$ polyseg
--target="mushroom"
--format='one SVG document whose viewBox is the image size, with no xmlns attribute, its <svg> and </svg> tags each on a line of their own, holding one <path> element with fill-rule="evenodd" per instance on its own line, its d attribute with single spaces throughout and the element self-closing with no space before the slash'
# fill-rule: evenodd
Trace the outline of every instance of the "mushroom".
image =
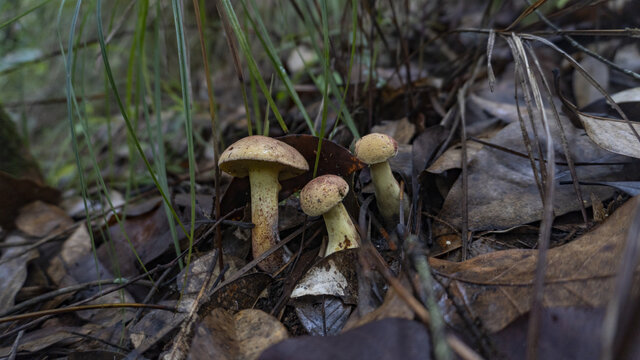
<svg viewBox="0 0 640 360">
<path fill-rule="evenodd" d="M 316 216 L 323 215 L 329 238 L 325 256 L 341 250 L 358 247 L 359 241 L 359 236 L 342 202 L 349 190 L 349 186 L 341 177 L 334 175 L 324 175 L 316 178 L 307 183 L 300 193 L 300 204 L 303 211 L 310 216 Z"/>
<path fill-rule="evenodd" d="M 249 136 L 238 141 L 231 145 L 220 155 L 219 166 L 221 170 L 235 177 L 249 177 L 251 192 L 251 215 L 254 226 L 252 230 L 252 249 L 253 257 L 256 258 L 279 242 L 278 223 L 278 194 L 280 187 L 278 180 L 285 180 L 299 175 L 309 170 L 308 162 L 297 150 L 285 143 L 265 136 Z M 284 263 L 283 251 L 279 251 L 268 257 L 258 265 L 263 270 L 271 273 L 277 271 Z"/>
<path fill-rule="evenodd" d="M 355 147 L 355 155 L 359 159 L 370 166 L 371 176 L 375 191 L 377 205 L 380 212 L 387 223 L 392 223 L 398 219 L 400 206 L 400 187 L 393 175 L 388 160 L 390 158 L 396 156 L 398 147 L 397 142 L 390 136 L 378 133 L 373 133 L 363 137 L 356 142 Z M 406 215 L 409 207 L 405 205 L 404 209 Z"/>
</svg>

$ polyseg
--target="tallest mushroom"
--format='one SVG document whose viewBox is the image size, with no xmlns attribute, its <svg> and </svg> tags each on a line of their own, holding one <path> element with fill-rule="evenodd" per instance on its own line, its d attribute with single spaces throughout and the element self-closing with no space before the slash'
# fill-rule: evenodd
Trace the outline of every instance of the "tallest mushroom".
<svg viewBox="0 0 640 360">
<path fill-rule="evenodd" d="M 280 189 L 279 180 L 285 180 L 299 175 L 309 170 L 308 163 L 302 155 L 292 147 L 278 140 L 263 136 L 249 136 L 238 141 L 227 148 L 221 155 L 219 161 L 219 166 L 221 170 L 235 177 L 249 177 L 251 192 L 251 214 L 254 227 L 252 231 L 252 249 L 253 257 L 256 258 L 273 246 L 279 241 L 278 226 L 278 193 Z M 278 251 L 268 257 L 258 265 L 262 270 L 272 273 L 279 269 L 284 263 L 283 252 Z"/>
</svg>

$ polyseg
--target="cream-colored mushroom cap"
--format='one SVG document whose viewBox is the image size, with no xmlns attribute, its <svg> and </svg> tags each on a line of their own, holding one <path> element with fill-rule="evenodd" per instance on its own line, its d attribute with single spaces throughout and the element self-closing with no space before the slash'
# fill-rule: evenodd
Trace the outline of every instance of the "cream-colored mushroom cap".
<svg viewBox="0 0 640 360">
<path fill-rule="evenodd" d="M 369 165 L 383 162 L 396 155 L 398 150 L 397 142 L 390 136 L 378 133 L 373 133 L 363 137 L 356 142 L 355 147 L 355 154 L 358 159 Z"/>
<path fill-rule="evenodd" d="M 259 163 L 272 163 L 274 167 L 280 167 L 279 180 L 285 180 L 300 175 L 309 169 L 307 161 L 296 149 L 281 141 L 268 137 L 256 135 L 243 138 L 228 147 L 221 155 L 218 163 L 221 170 L 235 177 L 244 177 L 248 176 L 248 169 Z"/>
<path fill-rule="evenodd" d="M 348 184 L 340 176 L 332 175 L 324 175 L 316 178 L 307 183 L 300 193 L 300 204 L 303 211 L 310 216 L 317 216 L 322 215 L 341 202 L 347 194 L 349 190 Z"/>
</svg>

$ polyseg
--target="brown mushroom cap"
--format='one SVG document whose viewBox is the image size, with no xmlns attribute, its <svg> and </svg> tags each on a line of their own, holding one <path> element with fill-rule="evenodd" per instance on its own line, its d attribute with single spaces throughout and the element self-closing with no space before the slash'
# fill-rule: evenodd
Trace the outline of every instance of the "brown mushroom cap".
<svg viewBox="0 0 640 360">
<path fill-rule="evenodd" d="M 322 215 L 341 202 L 347 194 L 349 190 L 348 184 L 340 176 L 332 175 L 324 175 L 316 178 L 307 183 L 300 193 L 300 204 L 303 211 L 310 216 L 317 216 Z"/>
<path fill-rule="evenodd" d="M 356 142 L 355 147 L 355 154 L 358 159 L 369 165 L 383 162 L 396 155 L 398 150 L 397 142 L 392 137 L 385 134 L 373 133 L 363 137 Z"/>
<path fill-rule="evenodd" d="M 309 169 L 308 163 L 305 159 L 296 149 L 281 141 L 268 137 L 256 135 L 243 138 L 228 147 L 221 155 L 218 163 L 221 170 L 235 177 L 247 177 L 249 169 L 259 163 L 267 162 L 280 167 L 279 180 L 285 180 L 300 175 Z"/>
</svg>

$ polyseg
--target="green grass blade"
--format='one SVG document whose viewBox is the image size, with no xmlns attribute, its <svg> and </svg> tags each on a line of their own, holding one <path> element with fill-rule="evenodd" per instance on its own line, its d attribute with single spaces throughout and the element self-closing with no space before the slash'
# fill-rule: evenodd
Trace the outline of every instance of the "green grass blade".
<svg viewBox="0 0 640 360">
<path fill-rule="evenodd" d="M 0 24 L 0 30 L 14 22 L 27 15 L 46 4 L 51 0 L 45 0 L 40 3 L 36 5 L 33 6 L 24 12 L 16 16 L 1 23 Z"/>
<path fill-rule="evenodd" d="M 189 251 L 187 257 L 187 267 L 189 267 L 192 253 L 193 241 L 195 226 L 195 211 L 196 207 L 195 200 L 195 168 L 196 166 L 194 153 L 193 134 L 193 126 L 191 112 L 191 102 L 189 76 L 186 52 L 186 43 L 184 35 L 183 15 L 180 0 L 172 0 L 172 7 L 176 33 L 176 37 L 178 49 L 179 65 L 185 120 L 185 132 L 187 137 L 190 187 L 191 217 L 190 222 Z M 185 272 L 185 288 L 187 279 L 188 272 Z"/>
<path fill-rule="evenodd" d="M 323 40 L 323 61 L 324 75 L 325 77 L 323 93 L 322 116 L 318 145 L 316 153 L 316 157 L 314 165 L 313 176 L 315 178 L 317 174 L 323 139 L 325 134 L 326 126 L 329 97 L 329 88 L 328 86 L 329 82 L 327 79 L 332 76 L 330 67 L 329 48 L 329 36 L 327 12 L 327 2 L 322 0 L 321 13 Z"/>
<path fill-rule="evenodd" d="M 241 3 L 247 16 L 249 19 L 255 32 L 275 70 L 285 87 L 290 97 L 296 105 L 301 113 L 309 129 L 311 134 L 316 135 L 316 133 L 312 122 L 290 78 L 286 72 L 282 63 L 277 53 L 277 51 L 268 34 L 268 31 L 265 26 L 260 15 L 254 10 L 257 8 L 254 0 L 251 0 L 251 6 L 255 13 L 255 17 L 251 16 L 251 13 L 247 7 L 246 2 L 242 0 Z"/>
<path fill-rule="evenodd" d="M 267 100 L 280 126 L 285 133 L 288 132 L 288 129 L 263 79 L 251 51 L 247 38 L 240 25 L 235 12 L 231 4 L 230 0 L 218 0 L 222 3 L 224 10 L 224 14 L 220 14 L 227 17 L 242 50 L 247 60 L 249 70 L 256 79 L 260 88 Z"/>
<path fill-rule="evenodd" d="M 101 19 L 101 4 L 102 0 L 97 0 L 97 20 L 98 36 L 103 63 L 104 63 L 109 83 L 113 92 L 117 104 L 124 119 L 128 131 L 133 135 L 134 143 L 139 155 L 143 160 L 147 170 L 165 203 L 171 208 L 171 213 L 174 218 L 189 241 L 192 242 L 192 238 L 182 222 L 173 208 L 167 194 L 162 188 L 140 144 L 135 135 L 134 129 L 128 115 L 118 91 L 113 75 L 106 50 L 106 46 L 104 40 L 104 36 Z"/>
</svg>

